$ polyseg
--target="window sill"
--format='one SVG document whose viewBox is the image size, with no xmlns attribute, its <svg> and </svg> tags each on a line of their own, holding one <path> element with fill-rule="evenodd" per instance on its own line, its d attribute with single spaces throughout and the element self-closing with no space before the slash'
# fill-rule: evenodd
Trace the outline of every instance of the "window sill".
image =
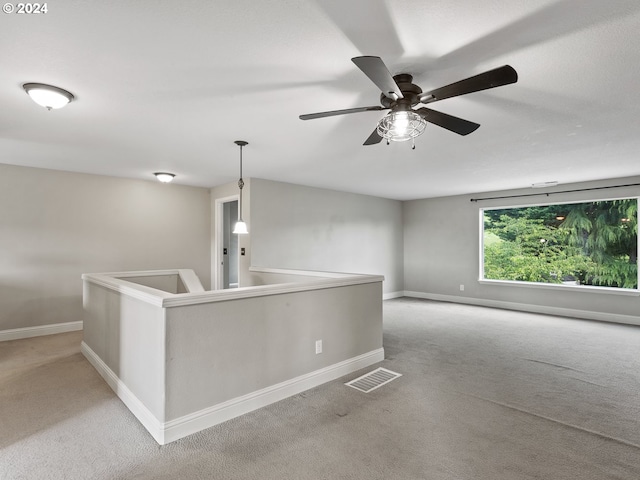
<svg viewBox="0 0 640 480">
<path fill-rule="evenodd" d="M 508 286 L 534 288 L 549 289 L 565 291 L 572 291 L 586 293 L 593 293 L 608 294 L 628 296 L 640 296 L 640 290 L 636 289 L 628 289 L 608 287 L 602 287 L 582 285 L 547 284 L 541 283 L 518 281 L 480 279 L 479 278 L 478 283 L 486 285 Z"/>
</svg>

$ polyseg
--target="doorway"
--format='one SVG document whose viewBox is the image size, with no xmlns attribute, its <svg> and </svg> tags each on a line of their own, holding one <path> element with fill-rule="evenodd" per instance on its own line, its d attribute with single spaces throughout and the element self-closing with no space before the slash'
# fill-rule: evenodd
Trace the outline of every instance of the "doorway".
<svg viewBox="0 0 640 480">
<path fill-rule="evenodd" d="M 216 289 L 223 289 L 238 288 L 239 284 L 239 236 L 232 233 L 233 229 L 238 218 L 238 196 L 224 198 L 216 200 L 216 239 L 215 243 L 216 255 L 216 276 L 215 283 Z"/>
</svg>

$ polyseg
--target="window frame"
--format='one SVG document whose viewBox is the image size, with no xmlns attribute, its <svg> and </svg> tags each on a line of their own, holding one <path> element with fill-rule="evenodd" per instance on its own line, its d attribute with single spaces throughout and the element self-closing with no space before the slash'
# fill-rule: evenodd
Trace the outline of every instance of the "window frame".
<svg viewBox="0 0 640 480">
<path fill-rule="evenodd" d="M 577 291 L 585 293 L 600 293 L 631 296 L 640 296 L 640 260 L 635 261 L 638 266 L 637 272 L 638 280 L 638 288 L 633 289 L 618 287 L 597 286 L 591 285 L 571 285 L 537 282 L 533 282 L 512 280 L 484 279 L 484 212 L 490 210 L 521 209 L 532 207 L 541 207 L 559 205 L 587 203 L 602 202 L 620 200 L 636 200 L 638 207 L 640 207 L 640 196 L 619 196 L 621 197 L 581 200 L 571 200 L 552 202 L 528 203 L 519 205 L 503 206 L 479 207 L 479 263 L 478 280 L 479 284 L 492 285 L 511 286 L 529 288 L 538 288 L 565 291 Z M 639 253 L 640 251 L 640 223 L 637 222 L 636 239 Z M 640 212 L 636 214 L 640 217 Z"/>
</svg>

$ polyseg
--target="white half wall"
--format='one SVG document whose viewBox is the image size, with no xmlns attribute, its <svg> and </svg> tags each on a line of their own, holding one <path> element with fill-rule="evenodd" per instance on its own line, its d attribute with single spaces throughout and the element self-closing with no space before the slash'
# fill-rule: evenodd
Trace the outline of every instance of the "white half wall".
<svg viewBox="0 0 640 480">
<path fill-rule="evenodd" d="M 251 269 L 260 286 L 203 292 L 174 294 L 131 282 L 127 278 L 174 276 L 174 271 L 83 275 L 85 313 L 82 352 L 158 442 L 164 444 L 381 361 L 384 357 L 382 338 L 382 277 L 373 275 L 348 275 L 305 272 L 302 276 L 286 271 Z"/>
<path fill-rule="evenodd" d="M 541 191 L 527 189 L 415 200 L 404 203 L 404 256 L 405 290 L 408 295 L 434 299 L 547 313 L 572 315 L 599 320 L 629 323 L 640 323 L 640 296 L 636 295 L 596 292 L 588 289 L 550 288 L 531 286 L 479 283 L 480 243 L 479 208 L 502 207 L 529 205 L 537 203 L 556 203 L 640 196 L 640 187 L 632 187 L 586 191 L 544 196 L 548 192 L 640 183 L 640 176 L 602 181 L 561 185 Z M 527 194 L 544 193 L 540 196 L 471 202 L 473 198 Z M 464 285 L 464 291 L 460 291 L 460 285 Z"/>
<path fill-rule="evenodd" d="M 22 332 L 26 337 L 34 333 L 56 333 L 62 330 L 48 327 L 54 325 L 75 326 L 82 320 L 82 274 L 86 272 L 148 270 L 179 268 L 192 268 L 207 285 L 210 275 L 210 202 L 208 189 L 160 183 L 154 180 L 144 181 L 6 165 L 0 164 L 0 332 L 10 331 L 12 339 Z"/>
<path fill-rule="evenodd" d="M 384 292 L 387 296 L 403 290 L 403 235 L 402 202 L 388 199 L 251 178 L 251 221 L 250 225 L 252 265 L 263 267 L 274 267 L 304 270 L 374 274 L 385 275 Z"/>
</svg>

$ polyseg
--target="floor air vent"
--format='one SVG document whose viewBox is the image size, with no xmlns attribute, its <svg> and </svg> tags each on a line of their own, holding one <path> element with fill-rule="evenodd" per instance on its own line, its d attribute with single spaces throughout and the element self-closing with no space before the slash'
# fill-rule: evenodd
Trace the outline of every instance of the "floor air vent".
<svg viewBox="0 0 640 480">
<path fill-rule="evenodd" d="M 373 371 L 344 384 L 346 385 L 366 393 L 368 393 L 384 385 L 401 376 L 401 374 L 382 368 L 379 368 Z"/>
</svg>

